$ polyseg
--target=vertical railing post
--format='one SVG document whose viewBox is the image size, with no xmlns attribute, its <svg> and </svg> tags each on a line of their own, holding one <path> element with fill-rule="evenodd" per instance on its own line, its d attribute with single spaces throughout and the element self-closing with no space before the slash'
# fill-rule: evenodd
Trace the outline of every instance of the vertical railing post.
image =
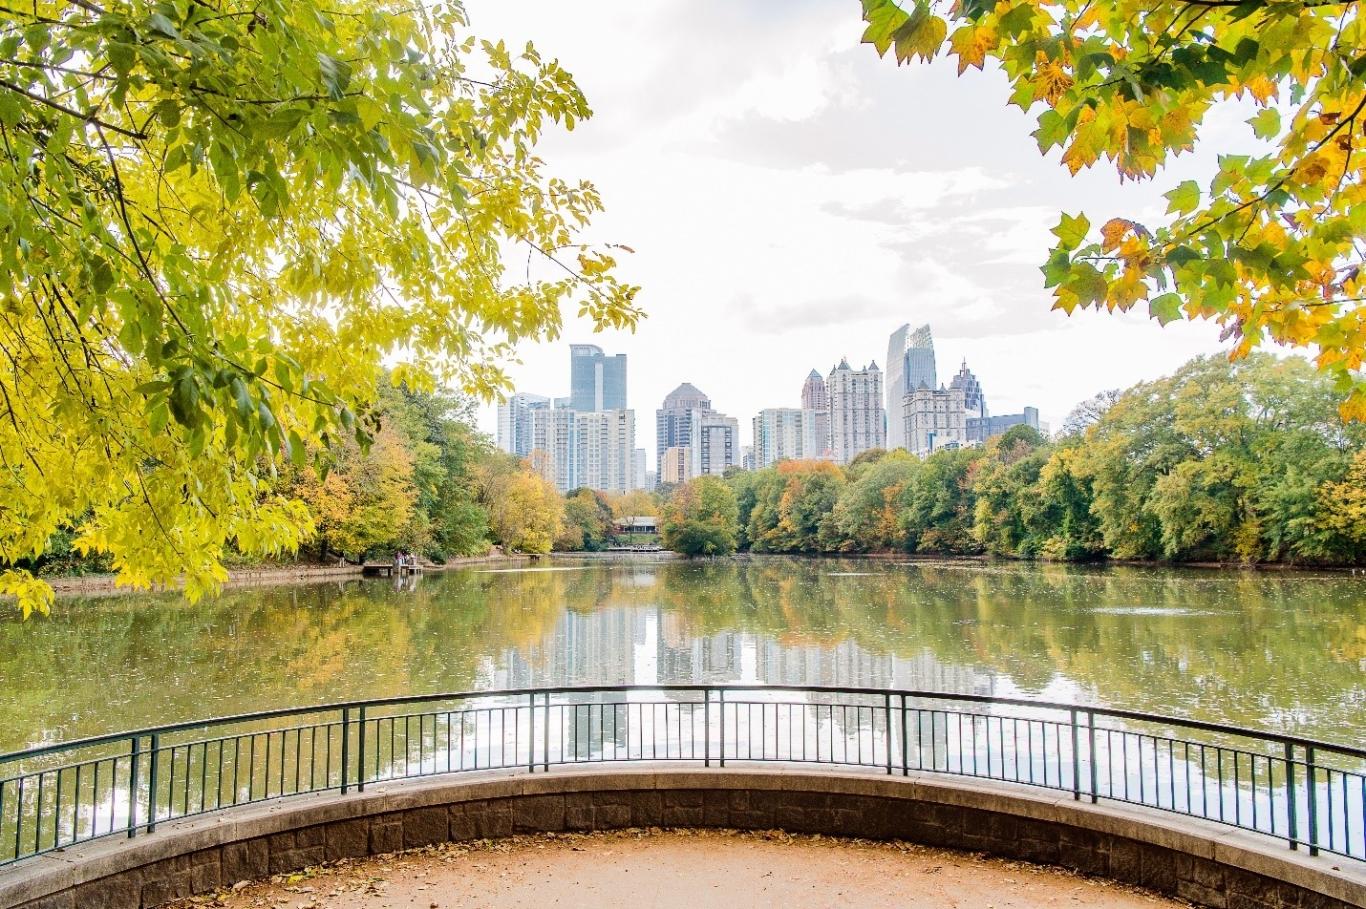
<svg viewBox="0 0 1366 909">
<path fill-rule="evenodd" d="M 1294 747 L 1292 743 L 1286 741 L 1285 746 L 1286 782 L 1287 792 L 1287 811 L 1289 842 L 1291 850 L 1297 850 L 1299 845 L 1297 800 L 1294 767 Z"/>
<path fill-rule="evenodd" d="M 903 776 L 908 776 L 909 771 L 908 758 L 908 734 L 906 696 L 903 692 L 900 697 L 901 741 L 901 751 Z"/>
<path fill-rule="evenodd" d="M 1073 767 L 1072 776 L 1074 800 L 1080 800 L 1080 766 L 1079 743 L 1078 718 L 1076 709 L 1070 709 L 1071 735 L 1071 746 Z"/>
<path fill-rule="evenodd" d="M 534 691 L 529 694 L 529 710 L 528 729 L 529 733 L 528 756 L 528 769 L 529 773 L 534 773 L 536 767 L 534 746 L 536 737 L 535 730 L 535 712 L 536 706 L 535 693 Z"/>
<path fill-rule="evenodd" d="M 148 813 L 146 829 L 148 833 L 154 832 L 156 824 L 157 810 L 157 792 L 159 773 L 159 735 L 153 732 L 150 743 L 149 766 L 149 786 Z"/>
<path fill-rule="evenodd" d="M 545 697 L 543 723 L 543 771 L 548 772 L 550 767 L 549 756 L 550 734 L 551 692 L 546 690 Z"/>
<path fill-rule="evenodd" d="M 137 824 L 137 789 L 138 767 L 140 760 L 140 735 L 133 735 L 130 740 L 129 806 L 129 812 L 127 836 L 131 838 L 135 836 Z M 116 770 L 116 763 L 113 768 Z"/>
<path fill-rule="evenodd" d="M 893 747 L 894 737 L 891 716 L 891 698 L 890 693 L 884 693 L 884 707 L 886 738 L 886 747 L 887 751 L 886 760 L 886 771 L 888 775 L 892 775 L 893 771 Z"/>
<path fill-rule="evenodd" d="M 1317 778 L 1315 762 L 1315 749 L 1311 746 L 1306 746 L 1307 801 L 1309 854 L 1316 857 L 1319 853 L 1318 844 L 1317 801 Z"/>
<path fill-rule="evenodd" d="M 1098 799 L 1098 763 L 1096 757 L 1096 741 L 1094 716 L 1094 711 L 1087 711 L 1088 723 L 1088 758 L 1090 773 L 1090 795 L 1092 803 L 1096 803 Z"/>
<path fill-rule="evenodd" d="M 341 794 L 347 794 L 349 789 L 350 755 L 350 707 L 342 707 L 341 739 L 341 753 L 340 757 L 341 767 Z"/>
<path fill-rule="evenodd" d="M 362 705 L 359 709 L 359 717 L 357 737 L 357 791 L 364 791 L 365 787 L 366 724 L 366 706 Z M 421 730 L 419 730 L 419 757 L 421 754 Z M 405 736 L 407 727 L 405 721 Z"/>
<path fill-rule="evenodd" d="M 710 743 L 711 721 L 710 722 L 711 710 L 711 706 L 710 689 L 704 688 L 704 767 L 711 767 Z"/>
<path fill-rule="evenodd" d="M 725 767 L 725 727 L 724 704 L 724 688 L 718 688 L 719 737 L 719 766 Z"/>
</svg>

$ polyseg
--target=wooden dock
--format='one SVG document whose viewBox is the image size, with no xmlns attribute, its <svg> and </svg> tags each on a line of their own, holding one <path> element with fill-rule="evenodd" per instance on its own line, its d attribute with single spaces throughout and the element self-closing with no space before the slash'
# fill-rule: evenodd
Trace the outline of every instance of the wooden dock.
<svg viewBox="0 0 1366 909">
<path fill-rule="evenodd" d="M 361 575 L 369 577 L 391 577 L 395 574 L 414 574 L 421 573 L 423 569 L 422 565 L 404 566 L 400 567 L 390 562 L 363 563 Z"/>
</svg>

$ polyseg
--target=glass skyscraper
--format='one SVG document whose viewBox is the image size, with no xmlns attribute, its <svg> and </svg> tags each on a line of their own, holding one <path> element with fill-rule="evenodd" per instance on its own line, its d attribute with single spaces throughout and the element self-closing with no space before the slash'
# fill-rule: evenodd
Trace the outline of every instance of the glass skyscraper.
<svg viewBox="0 0 1366 909">
<path fill-rule="evenodd" d="M 626 355 L 622 354 L 607 356 L 599 346 L 588 344 L 575 344 L 570 346 L 571 354 L 571 388 L 569 408 L 581 412 L 627 409 L 627 386 Z"/>
</svg>

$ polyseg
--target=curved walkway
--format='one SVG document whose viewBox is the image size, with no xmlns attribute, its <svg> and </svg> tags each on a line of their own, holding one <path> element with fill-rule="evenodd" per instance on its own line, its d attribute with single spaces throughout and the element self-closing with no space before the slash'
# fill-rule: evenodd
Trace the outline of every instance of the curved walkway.
<svg viewBox="0 0 1366 909">
<path fill-rule="evenodd" d="M 296 879 L 295 875 L 225 891 L 207 905 L 224 909 L 256 909 L 263 905 L 308 906 L 312 909 L 373 909 L 377 906 L 500 909 L 589 906 L 610 909 L 824 909 L 833 905 L 855 909 L 946 909 L 950 907 L 1012 909 L 1095 906 L 1111 909 L 1156 909 L 1186 905 L 1132 887 L 1043 866 L 899 842 L 876 842 L 770 832 L 637 829 L 598 834 L 550 834 L 436 847 L 319 867 Z M 197 909 L 206 903 L 184 901 L 176 909 Z"/>
<path fill-rule="evenodd" d="M 460 774 L 368 786 L 364 792 L 292 797 L 158 825 L 155 833 L 131 839 L 108 838 L 36 857 L 0 873 L 0 909 L 150 909 L 177 899 L 344 859 L 353 860 L 414 848 L 529 834 L 604 831 L 641 827 L 718 828 L 856 837 L 967 851 L 1063 867 L 1216 907 L 1331 909 L 1366 905 L 1366 871 L 1361 864 L 1292 852 L 1275 840 L 1153 810 L 1075 801 L 1058 793 L 931 775 L 883 776 L 835 771 L 637 767 L 607 767 L 572 772 Z"/>
</svg>

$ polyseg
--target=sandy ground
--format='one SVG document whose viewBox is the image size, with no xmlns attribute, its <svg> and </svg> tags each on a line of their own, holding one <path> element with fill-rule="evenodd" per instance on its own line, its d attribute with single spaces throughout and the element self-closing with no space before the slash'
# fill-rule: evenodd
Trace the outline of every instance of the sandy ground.
<svg viewBox="0 0 1366 909">
<path fill-rule="evenodd" d="M 712 907 L 877 907 L 1003 909 L 1091 906 L 1148 908 L 1186 905 L 1123 885 L 1070 874 L 1057 869 L 899 843 L 882 843 L 769 833 L 637 830 L 601 834 L 532 836 L 431 848 L 320 867 L 177 903 L 176 907 L 225 907 L 231 909 L 510 909 L 514 907 L 628 907 L 632 909 L 708 909 Z"/>
</svg>

